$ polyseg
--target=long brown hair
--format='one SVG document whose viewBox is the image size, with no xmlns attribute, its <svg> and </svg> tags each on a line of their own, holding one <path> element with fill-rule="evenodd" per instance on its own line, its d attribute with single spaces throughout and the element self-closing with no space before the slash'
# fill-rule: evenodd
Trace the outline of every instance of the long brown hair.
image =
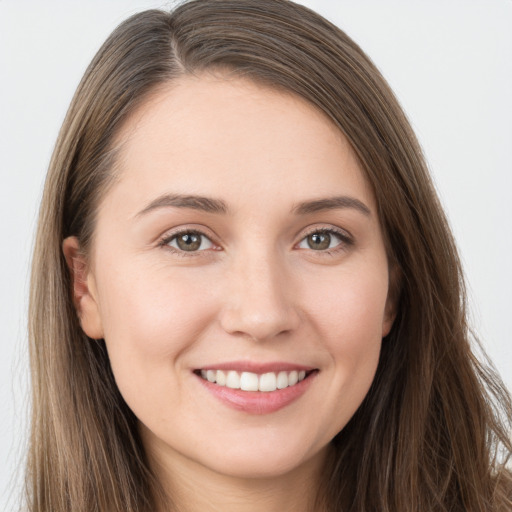
<svg viewBox="0 0 512 512">
<path fill-rule="evenodd" d="M 29 324 L 33 399 L 32 432 L 27 474 L 27 500 L 31 512 L 153 511 L 158 484 L 148 465 L 137 430 L 137 420 L 122 399 L 114 381 L 103 341 L 89 339 L 81 330 L 73 304 L 70 280 L 61 248 L 64 237 L 76 235 L 85 252 L 93 234 L 97 203 L 116 178 L 116 135 L 125 120 L 155 88 L 185 74 L 219 70 L 301 96 L 329 116 L 350 141 L 373 188 L 394 276 L 391 289 L 398 304 L 398 315 L 390 334 L 384 340 L 378 371 L 367 397 L 347 426 L 332 440 L 335 456 L 327 469 L 322 498 L 330 511 L 496 511 L 510 508 L 511 477 L 505 466 L 512 450 L 510 435 L 512 408 L 510 398 L 497 375 L 473 355 L 478 345 L 468 330 L 462 271 L 453 239 L 431 182 L 420 148 L 407 120 L 385 80 L 365 54 L 345 33 L 307 8 L 286 0 L 191 0 L 169 12 L 150 10 L 133 16 L 118 27 L 99 50 L 82 79 L 62 127 L 50 165 L 42 203 L 33 262 Z"/>
</svg>

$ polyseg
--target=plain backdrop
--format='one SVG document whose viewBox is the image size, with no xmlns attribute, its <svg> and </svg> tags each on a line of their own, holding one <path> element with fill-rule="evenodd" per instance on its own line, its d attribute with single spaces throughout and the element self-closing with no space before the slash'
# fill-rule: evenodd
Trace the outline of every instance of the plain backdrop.
<svg viewBox="0 0 512 512">
<path fill-rule="evenodd" d="M 510 333 L 512 293 L 512 0 L 303 0 L 305 4 L 318 11 L 342 28 L 362 46 L 388 79 L 410 119 L 424 150 L 459 245 L 469 285 L 472 323 L 510 389 L 512 385 L 512 337 Z M 121 0 L 44 1 L 0 0 L 0 315 L 2 330 L 0 357 L 0 510 L 14 510 L 17 502 L 28 419 L 28 364 L 26 344 L 26 316 L 29 266 L 34 228 L 44 177 L 56 136 L 74 91 L 90 59 L 114 27 L 131 14 L 144 9 L 172 6 L 172 2 Z"/>
</svg>

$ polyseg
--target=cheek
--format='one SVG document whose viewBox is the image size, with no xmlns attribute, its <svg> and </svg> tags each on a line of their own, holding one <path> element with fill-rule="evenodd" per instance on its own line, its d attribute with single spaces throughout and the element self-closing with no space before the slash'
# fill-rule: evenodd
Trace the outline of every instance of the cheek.
<svg viewBox="0 0 512 512">
<path fill-rule="evenodd" d="M 364 272 L 352 271 L 342 272 L 335 280 L 329 279 L 322 280 L 317 277 L 315 291 L 310 294 L 308 301 L 310 305 L 309 312 L 323 345 L 323 349 L 327 351 L 331 360 L 332 371 L 329 376 L 333 399 L 332 410 L 338 411 L 337 429 L 341 430 L 363 400 L 374 378 L 379 359 L 382 340 L 382 328 L 387 296 L 387 274 L 384 267 L 384 272 Z M 343 396 L 343 407 L 336 406 L 338 398 Z"/>
<path fill-rule="evenodd" d="M 169 369 L 192 344 L 213 314 L 208 294 L 191 275 L 189 279 L 156 270 L 150 272 L 146 269 L 139 272 L 133 269 L 127 274 L 120 273 L 112 274 L 103 281 L 107 284 L 102 291 L 101 314 L 104 326 L 105 338 L 113 370 L 117 380 L 131 380 L 154 381 L 156 373 L 160 371 L 166 376 L 170 374 Z"/>
<path fill-rule="evenodd" d="M 182 390 L 183 382 L 179 376 L 184 374 L 184 354 L 191 349 L 212 316 L 212 302 L 200 281 L 192 275 L 184 277 L 184 272 L 175 273 L 147 266 L 137 269 L 135 265 L 127 272 L 118 272 L 105 277 L 101 306 L 106 345 L 113 373 L 120 392 L 127 404 L 141 421 L 148 421 L 152 428 L 173 424 L 172 411 L 179 410 L 185 406 Z"/>
<path fill-rule="evenodd" d="M 385 315 L 388 287 L 387 270 L 384 263 L 376 266 L 367 265 L 340 269 L 336 274 L 330 273 L 323 276 L 317 274 L 305 293 L 308 304 L 307 308 L 316 325 L 323 333 L 322 338 L 333 342 L 333 353 L 339 347 L 345 346 L 353 350 L 355 354 L 364 349 L 365 342 L 380 341 L 382 337 L 382 329 Z"/>
</svg>

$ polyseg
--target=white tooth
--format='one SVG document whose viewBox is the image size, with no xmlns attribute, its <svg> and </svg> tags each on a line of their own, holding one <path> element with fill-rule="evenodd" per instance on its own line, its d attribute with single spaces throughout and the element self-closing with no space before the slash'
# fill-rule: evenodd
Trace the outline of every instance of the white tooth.
<svg viewBox="0 0 512 512">
<path fill-rule="evenodd" d="M 288 375 L 286 371 L 282 371 L 278 373 L 276 385 L 277 385 L 277 389 L 283 389 L 289 386 L 288 378 Z"/>
<path fill-rule="evenodd" d="M 226 386 L 233 389 L 240 389 L 240 378 L 239 374 L 235 371 L 229 371 L 227 375 L 226 382 Z"/>
<path fill-rule="evenodd" d="M 258 375 L 254 373 L 248 372 L 242 372 L 240 379 L 240 388 L 245 391 L 258 391 Z"/>
<path fill-rule="evenodd" d="M 215 382 L 216 378 L 216 371 L 214 370 L 207 370 L 206 373 L 206 379 L 210 382 Z"/>
<path fill-rule="evenodd" d="M 291 386 L 295 385 L 298 381 L 298 372 L 296 371 L 291 371 L 288 376 L 288 385 Z"/>
<path fill-rule="evenodd" d="M 277 382 L 276 381 L 276 377 L 275 373 L 265 373 L 260 376 L 259 381 L 259 390 L 264 392 L 268 392 L 275 391 L 276 389 Z"/>
<path fill-rule="evenodd" d="M 215 380 L 218 385 L 225 386 L 226 384 L 226 374 L 221 370 L 217 370 L 216 372 L 216 376 Z"/>
<path fill-rule="evenodd" d="M 298 381 L 302 381 L 305 377 L 306 373 L 305 371 L 299 371 L 298 376 Z"/>
<path fill-rule="evenodd" d="M 202 378 L 205 379 L 207 378 L 207 371 L 205 370 L 201 370 L 200 373 Z"/>
</svg>

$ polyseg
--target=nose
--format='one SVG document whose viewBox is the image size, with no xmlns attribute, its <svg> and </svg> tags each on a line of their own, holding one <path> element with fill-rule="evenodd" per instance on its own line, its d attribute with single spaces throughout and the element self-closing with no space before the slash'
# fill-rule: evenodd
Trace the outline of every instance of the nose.
<svg viewBox="0 0 512 512">
<path fill-rule="evenodd" d="M 241 257 L 237 264 L 231 267 L 224 291 L 225 295 L 224 306 L 220 316 L 221 327 L 229 334 L 258 341 L 270 340 L 293 332 L 298 328 L 300 321 L 300 316 L 293 290 L 292 280 L 273 257 L 252 254 L 248 257 Z"/>
</svg>

